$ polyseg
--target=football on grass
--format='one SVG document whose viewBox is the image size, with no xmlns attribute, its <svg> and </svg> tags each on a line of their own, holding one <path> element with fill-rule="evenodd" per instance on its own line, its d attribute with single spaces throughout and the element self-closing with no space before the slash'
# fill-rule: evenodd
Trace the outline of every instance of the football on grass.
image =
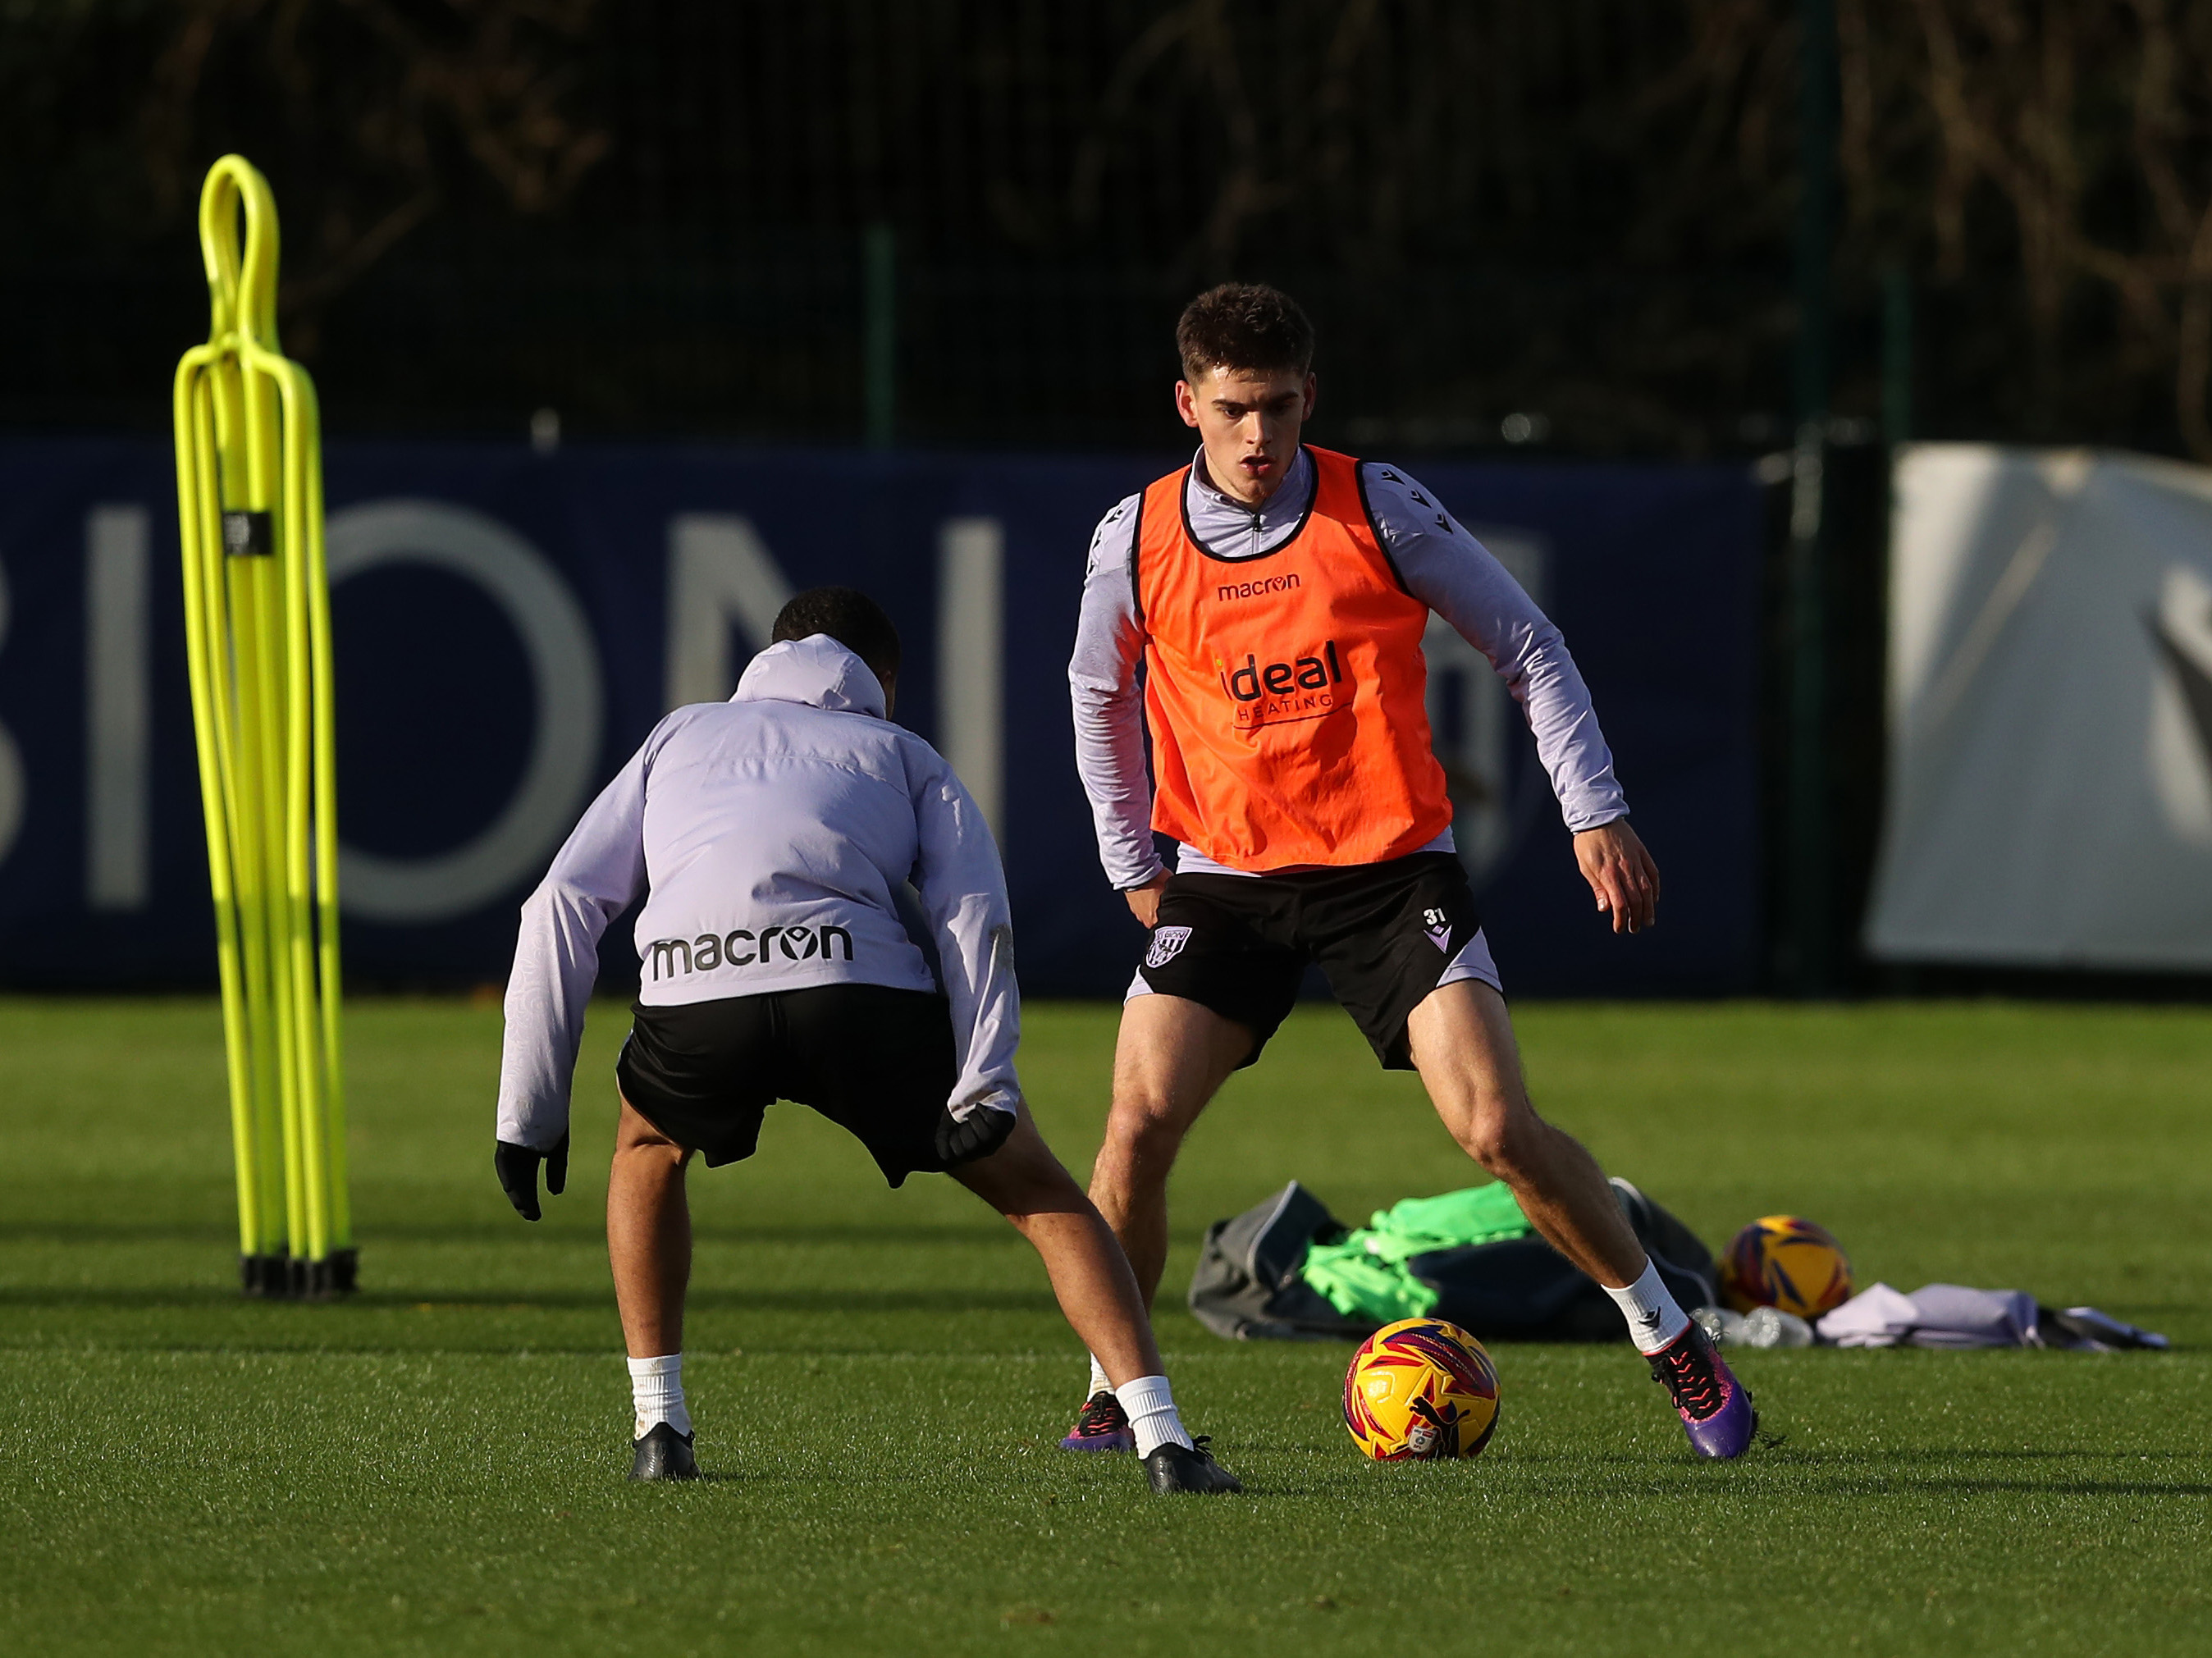
<svg viewBox="0 0 2212 1658">
<path fill-rule="evenodd" d="M 1495 1366 L 1483 1345 L 1464 1329 L 1440 1320 L 1417 1318 L 1393 1323 L 1375 1333 L 1355 1351 L 1346 1377 L 1344 1410 L 1346 1425 L 1362 1452 L 1376 1461 L 1445 1460 L 1478 1455 L 1489 1442 L 1498 1417 L 1498 1382 Z"/>
<path fill-rule="evenodd" d="M 1741 1313 L 1768 1305 L 1810 1321 L 1850 1298 L 1854 1285 L 1850 1261 L 1833 1236 L 1814 1222 L 1795 1216 L 1767 1216 L 1739 1230 L 1727 1248 L 1721 1266 L 1721 1290 L 1729 1307 Z"/>
</svg>

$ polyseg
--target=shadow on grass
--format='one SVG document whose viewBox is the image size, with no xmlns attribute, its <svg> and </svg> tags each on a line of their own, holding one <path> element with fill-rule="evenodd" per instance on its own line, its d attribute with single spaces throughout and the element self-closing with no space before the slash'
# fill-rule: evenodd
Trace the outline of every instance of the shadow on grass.
<svg viewBox="0 0 2212 1658">
<path fill-rule="evenodd" d="M 97 1309 L 117 1310 L 296 1309 L 305 1306 L 327 1314 L 431 1312 L 514 1313 L 612 1310 L 615 1297 L 611 1285 L 595 1291 L 534 1291 L 460 1290 L 428 1287 L 365 1291 L 324 1303 L 299 1303 L 250 1299 L 228 1285 L 121 1288 L 60 1285 L 0 1289 L 0 1308 Z M 811 1315 L 994 1311 L 1057 1313 L 1049 1290 L 896 1289 L 827 1286 L 817 1289 L 723 1289 L 694 1286 L 685 1300 L 689 1311 L 792 1312 Z"/>
<path fill-rule="evenodd" d="M 2030 1448 L 2011 1448 L 1962 1445 L 1887 1451 L 1816 1450 L 1789 1447 L 1759 1449 L 1728 1466 L 1752 1471 L 1780 1468 L 1809 1472 L 1840 1467 L 1894 1467 L 1910 1465 L 1937 1465 L 1979 1461 L 2069 1461 L 2072 1462 L 2203 1461 L 2206 1456 L 2185 1452 L 2073 1450 Z M 1486 1466 L 1527 1469 L 1648 1467 L 1650 1460 L 1647 1454 L 1630 1451 L 1534 1453 L 1516 1446 L 1492 1457 Z M 1716 1466 L 1684 1458 L 1682 1467 Z"/>
<path fill-rule="evenodd" d="M 2194 1498 L 2212 1496 L 2212 1484 L 2087 1479 L 2055 1480 L 1904 1477 L 1790 1479 L 1787 1489 L 1793 1497 L 1907 1498 L 1939 1496 L 2032 1496 L 2163 1498 Z M 1577 1500 L 1650 1497 L 1734 1499 L 1746 1495 L 1746 1487 L 1735 1478 L 1703 1483 L 1657 1482 L 1662 1473 L 1706 1466 L 1680 1460 L 1650 1463 L 1650 1477 L 1639 1480 L 1560 1481 L 1544 1477 L 1516 1482 L 1517 1497 L 1571 1496 Z M 1276 1484 L 1265 1488 L 1272 1496 L 1328 1497 L 1340 1493 L 1340 1485 L 1331 1484 Z M 1247 1479 L 1248 1491 L 1260 1490 Z"/>
<path fill-rule="evenodd" d="M 732 1225 L 694 1219 L 694 1237 L 700 1243 L 802 1245 L 836 1244 L 878 1247 L 1020 1243 L 1013 1229 L 980 1212 L 975 1221 L 934 1225 L 782 1224 Z M 0 1222 L 0 1246 L 50 1244 L 62 1246 L 173 1244 L 233 1250 L 237 1236 L 235 1221 L 226 1218 L 196 1224 L 168 1222 Z M 583 1230 L 564 1225 L 549 1230 L 501 1215 L 477 1224 L 380 1224 L 356 1240 L 365 1252 L 380 1245 L 504 1245 L 526 1243 L 538 1238 L 599 1243 L 601 1236 L 596 1224 Z M 556 1219 L 564 1219 L 557 1207 L 552 1212 Z"/>
<path fill-rule="evenodd" d="M 1860 1451 L 1798 1451 L 1786 1448 L 1761 1454 L 1759 1461 L 1816 1467 L 1847 1464 L 1877 1466 L 1906 1463 L 1934 1463 L 1974 1461 L 2196 1461 L 2206 1459 L 2180 1452 L 2097 1451 L 2039 1448 L 2004 1448 L 1959 1446 L 1887 1452 Z"/>
<path fill-rule="evenodd" d="M 1911 1496 L 1925 1494 L 1966 1495 L 2036 1495 L 2164 1497 L 2212 1496 L 2212 1484 L 2082 1479 L 2065 1480 L 1945 1479 L 1883 1479 L 1875 1477 L 1813 1481 L 1810 1489 L 1823 1496 Z"/>
<path fill-rule="evenodd" d="M 1796 1495 L 1826 1497 L 2014 1496 L 2170 1498 L 2212 1497 L 2212 1485 L 2201 1481 L 2077 1475 L 2071 1478 L 1936 1473 L 1928 1465 L 1956 1465 L 1990 1461 L 2037 1460 L 2129 1465 L 2141 1462 L 2203 1464 L 2205 1457 L 2180 1452 L 2035 1452 L 1964 1448 L 1881 1453 L 1760 1454 L 1724 1465 L 1701 1461 L 1684 1452 L 1515 1455 L 1490 1461 L 1481 1478 L 1493 1497 L 1571 1494 L 1578 1500 L 1613 1497 L 1733 1497 L 1783 1488 Z M 1229 1442 L 1223 1448 L 1231 1459 L 1241 1454 L 1279 1456 L 1287 1451 L 1334 1459 L 1334 1448 Z M 1429 1479 L 1446 1465 L 1407 1463 L 1382 1470 L 1361 1470 L 1367 1477 L 1411 1482 Z M 1335 1479 L 1313 1483 L 1296 1478 L 1269 1488 L 1281 1495 L 1328 1495 L 1337 1488 Z"/>
</svg>

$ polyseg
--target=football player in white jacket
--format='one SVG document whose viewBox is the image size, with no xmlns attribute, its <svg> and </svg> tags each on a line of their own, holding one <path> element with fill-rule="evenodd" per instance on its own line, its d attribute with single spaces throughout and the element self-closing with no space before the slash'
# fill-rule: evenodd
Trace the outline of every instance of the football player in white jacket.
<svg viewBox="0 0 2212 1658">
<path fill-rule="evenodd" d="M 947 1172 L 1006 1216 L 1039 1252 L 1066 1320 L 1112 1377 L 1156 1491 L 1224 1492 L 1241 1487 L 1182 1426 L 1135 1278 L 1115 1236 L 1042 1139 L 1023 1102 L 1014 1066 L 1019 1013 L 1005 879 L 988 827 L 949 765 L 928 744 L 890 720 L 900 654 L 896 631 L 875 603 L 851 588 L 815 588 L 792 599 L 729 701 L 675 709 L 587 811 L 526 904 L 507 996 L 495 1163 L 502 1187 L 524 1219 L 538 1219 L 538 1169 L 556 1194 L 565 1184 L 570 1084 L 602 932 L 639 896 L 640 998 L 616 1072 L 622 1101 L 607 1200 L 609 1248 L 635 1393 L 632 1479 L 697 1478 L 693 1433 L 681 1382 L 683 1309 L 691 1254 L 684 1170 L 695 1153 L 713 1167 L 751 1155 L 767 1105 L 780 1098 L 808 1104 L 861 1139 L 894 1187 L 913 1172 Z M 937 958 L 937 972 L 900 917 L 898 896 L 910 883 Z"/>
</svg>

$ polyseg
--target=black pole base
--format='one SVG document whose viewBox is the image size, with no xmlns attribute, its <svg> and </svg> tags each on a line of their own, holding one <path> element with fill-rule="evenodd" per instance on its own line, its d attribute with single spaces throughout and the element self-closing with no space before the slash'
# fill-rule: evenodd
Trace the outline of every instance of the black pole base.
<svg viewBox="0 0 2212 1658">
<path fill-rule="evenodd" d="M 279 1255 L 246 1255 L 240 1258 L 242 1294 L 252 1299 L 327 1301 L 356 1291 L 358 1280 L 358 1257 L 356 1249 L 346 1247 L 319 1260 Z"/>
</svg>

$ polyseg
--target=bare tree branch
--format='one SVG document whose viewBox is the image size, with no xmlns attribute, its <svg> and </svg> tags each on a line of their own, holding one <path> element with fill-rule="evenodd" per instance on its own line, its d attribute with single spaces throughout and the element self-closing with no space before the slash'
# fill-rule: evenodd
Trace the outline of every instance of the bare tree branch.
<svg viewBox="0 0 2212 1658">
<path fill-rule="evenodd" d="M 259 107 L 280 110 L 283 143 L 261 162 L 280 178 L 296 156 L 343 160 L 343 167 L 323 167 L 313 240 L 296 239 L 283 300 L 287 315 L 310 314 L 349 285 L 434 215 L 450 193 L 439 147 L 450 137 L 519 215 L 543 214 L 558 207 L 607 149 L 607 134 L 566 113 L 580 80 L 576 52 L 588 35 L 599 0 L 441 0 L 430 6 L 366 0 L 180 0 L 138 120 L 146 173 L 164 214 L 182 214 L 196 197 L 209 129 L 236 125 L 241 85 Z"/>
</svg>

